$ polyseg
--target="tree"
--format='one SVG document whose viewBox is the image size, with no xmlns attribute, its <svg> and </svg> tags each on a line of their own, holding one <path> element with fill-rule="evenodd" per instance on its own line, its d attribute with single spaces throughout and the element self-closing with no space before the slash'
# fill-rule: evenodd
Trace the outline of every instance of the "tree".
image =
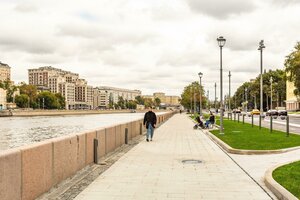
<svg viewBox="0 0 300 200">
<path fill-rule="evenodd" d="M 24 83 L 24 84 L 20 86 L 20 94 L 26 94 L 29 98 L 29 102 L 31 107 L 36 107 L 34 106 L 38 104 L 36 102 L 37 94 L 37 90 L 36 86 L 32 85 L 29 85 Z"/>
<path fill-rule="evenodd" d="M 196 106 L 199 110 L 200 98 L 200 86 L 199 82 L 192 82 L 192 83 L 185 87 L 183 92 L 181 95 L 181 106 L 182 104 L 185 108 L 189 109 L 194 107 L 194 100 L 196 100 Z M 202 108 L 207 105 L 207 99 L 205 95 L 205 92 L 202 85 L 201 88 L 201 92 L 202 96 L 201 100 Z M 191 104 L 192 101 L 192 106 Z M 195 93 L 195 97 L 194 95 Z"/>
<path fill-rule="evenodd" d="M 125 109 L 125 102 L 122 96 L 119 96 L 118 99 L 118 103 L 117 104 L 119 108 L 124 109 Z"/>
<path fill-rule="evenodd" d="M 285 72 L 284 70 L 276 69 L 278 70 L 273 70 L 263 74 L 263 108 L 270 108 L 271 93 L 270 84 L 271 86 L 270 80 L 271 76 L 273 80 L 273 95 L 272 93 L 273 105 L 277 105 L 273 101 L 277 101 L 278 106 L 282 105 L 286 95 L 286 79 Z M 255 80 L 248 82 L 243 83 L 240 87 L 238 87 L 233 97 L 232 98 L 237 107 L 241 106 L 243 102 L 245 102 L 246 98 L 245 88 L 247 88 L 247 98 L 248 104 L 247 106 L 249 110 L 256 108 L 260 109 L 260 76 L 257 76 Z M 243 104 L 246 105 L 245 103 Z"/>
<path fill-rule="evenodd" d="M 294 94 L 299 97 L 300 95 L 300 42 L 297 42 L 297 43 L 294 48 L 294 51 L 287 56 L 286 57 L 285 64 L 284 64 L 286 69 L 287 75 L 287 79 L 292 82 L 294 83 L 295 87 Z"/>
<path fill-rule="evenodd" d="M 154 100 L 155 106 L 158 107 L 160 105 L 161 101 L 157 96 Z"/>
<path fill-rule="evenodd" d="M 45 92 L 41 92 L 37 97 L 37 101 L 41 108 L 48 109 L 56 109 L 60 108 L 60 105 L 57 98 L 56 98 L 55 94 L 52 93 L 47 91 L 43 91 Z"/>
<path fill-rule="evenodd" d="M 130 109 L 136 109 L 137 107 L 137 103 L 135 101 L 131 100 L 130 99 L 127 103 L 127 108 Z"/>
<path fill-rule="evenodd" d="M 65 97 L 63 97 L 61 93 L 56 93 L 55 96 L 57 100 L 58 105 L 58 109 L 64 109 L 65 107 Z"/>
<path fill-rule="evenodd" d="M 18 107 L 23 108 L 29 107 L 29 99 L 28 95 L 24 94 L 20 94 L 22 95 L 17 95 L 15 98 L 15 102 Z"/>
<path fill-rule="evenodd" d="M 154 103 L 152 99 L 150 98 L 145 98 L 144 101 L 145 108 L 149 108 L 154 106 Z"/>
<path fill-rule="evenodd" d="M 143 97 L 139 96 L 136 96 L 135 99 L 137 104 L 142 105 L 144 105 L 144 101 L 145 101 Z"/>
</svg>

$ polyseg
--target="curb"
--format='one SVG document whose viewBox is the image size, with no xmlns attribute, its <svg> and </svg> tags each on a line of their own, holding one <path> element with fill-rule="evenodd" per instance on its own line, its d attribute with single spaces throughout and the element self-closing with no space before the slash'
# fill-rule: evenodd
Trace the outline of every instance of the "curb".
<svg viewBox="0 0 300 200">
<path fill-rule="evenodd" d="M 235 154 L 248 155 L 254 155 L 271 154 L 276 154 L 283 153 L 291 151 L 300 149 L 300 146 L 296 147 L 282 149 L 274 150 L 248 150 L 236 149 L 231 147 L 227 144 L 214 135 L 208 131 L 206 130 L 202 130 L 206 135 L 214 141 L 226 151 L 229 153 Z"/>
<path fill-rule="evenodd" d="M 277 182 L 274 180 L 272 174 L 275 169 L 284 165 L 286 165 L 297 161 L 291 161 L 293 162 L 288 162 L 284 164 L 280 164 L 267 170 L 267 171 L 265 174 L 265 176 L 264 181 L 268 189 L 269 189 L 275 194 L 278 199 L 283 200 L 297 200 L 298 198 L 296 197 L 282 186 Z"/>
</svg>

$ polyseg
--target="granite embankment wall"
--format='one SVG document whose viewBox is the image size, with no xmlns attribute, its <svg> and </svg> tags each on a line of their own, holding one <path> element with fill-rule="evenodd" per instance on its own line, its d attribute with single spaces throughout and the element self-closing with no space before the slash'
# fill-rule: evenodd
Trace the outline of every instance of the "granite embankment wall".
<svg viewBox="0 0 300 200">
<path fill-rule="evenodd" d="M 97 150 L 98 159 L 116 149 L 125 143 L 125 129 L 128 128 L 128 140 L 129 140 L 145 132 L 144 126 L 142 126 L 143 120 L 141 119 L 124 124 L 120 124 L 92 131 L 80 133 L 52 139 L 26 146 L 0 152 L 0 200 L 31 200 L 36 198 L 47 191 L 52 187 L 64 180 L 74 175 L 78 171 L 88 165 L 94 164 L 94 139 L 98 139 L 99 144 Z M 167 113 L 157 116 L 158 125 L 170 118 L 175 113 Z"/>
</svg>

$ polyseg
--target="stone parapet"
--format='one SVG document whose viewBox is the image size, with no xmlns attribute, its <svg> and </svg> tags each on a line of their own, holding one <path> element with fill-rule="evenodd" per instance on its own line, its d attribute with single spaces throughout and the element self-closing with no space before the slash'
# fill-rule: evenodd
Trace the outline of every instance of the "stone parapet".
<svg viewBox="0 0 300 200">
<path fill-rule="evenodd" d="M 78 171 L 88 165 L 94 163 L 94 139 L 98 139 L 97 157 L 100 159 L 107 154 L 115 150 L 119 147 L 125 144 L 125 129 L 128 128 L 128 140 L 140 135 L 141 126 L 143 119 L 135 121 L 102 128 L 95 130 L 51 139 L 10 150 L 7 150 L 0 153 L 0 200 L 29 200 L 34 199 L 46 192 L 52 187 L 55 186 L 64 180 L 73 176 Z M 158 115 L 159 121 L 158 125 L 172 116 L 175 112 Z M 147 130 L 142 125 L 142 134 Z"/>
</svg>

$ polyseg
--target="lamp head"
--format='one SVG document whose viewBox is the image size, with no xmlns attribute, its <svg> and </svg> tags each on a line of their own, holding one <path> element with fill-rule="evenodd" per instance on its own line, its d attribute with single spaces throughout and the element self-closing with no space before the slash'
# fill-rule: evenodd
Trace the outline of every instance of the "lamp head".
<svg viewBox="0 0 300 200">
<path fill-rule="evenodd" d="M 201 72 L 198 73 L 198 74 L 201 79 L 203 77 L 203 73 Z"/>
<path fill-rule="evenodd" d="M 259 42 L 259 46 L 258 50 L 263 50 L 264 47 L 265 49 L 264 40 L 262 40 Z"/>
<path fill-rule="evenodd" d="M 219 36 L 217 39 L 219 47 L 223 47 L 225 45 L 226 41 L 226 40 L 223 36 Z"/>
</svg>

